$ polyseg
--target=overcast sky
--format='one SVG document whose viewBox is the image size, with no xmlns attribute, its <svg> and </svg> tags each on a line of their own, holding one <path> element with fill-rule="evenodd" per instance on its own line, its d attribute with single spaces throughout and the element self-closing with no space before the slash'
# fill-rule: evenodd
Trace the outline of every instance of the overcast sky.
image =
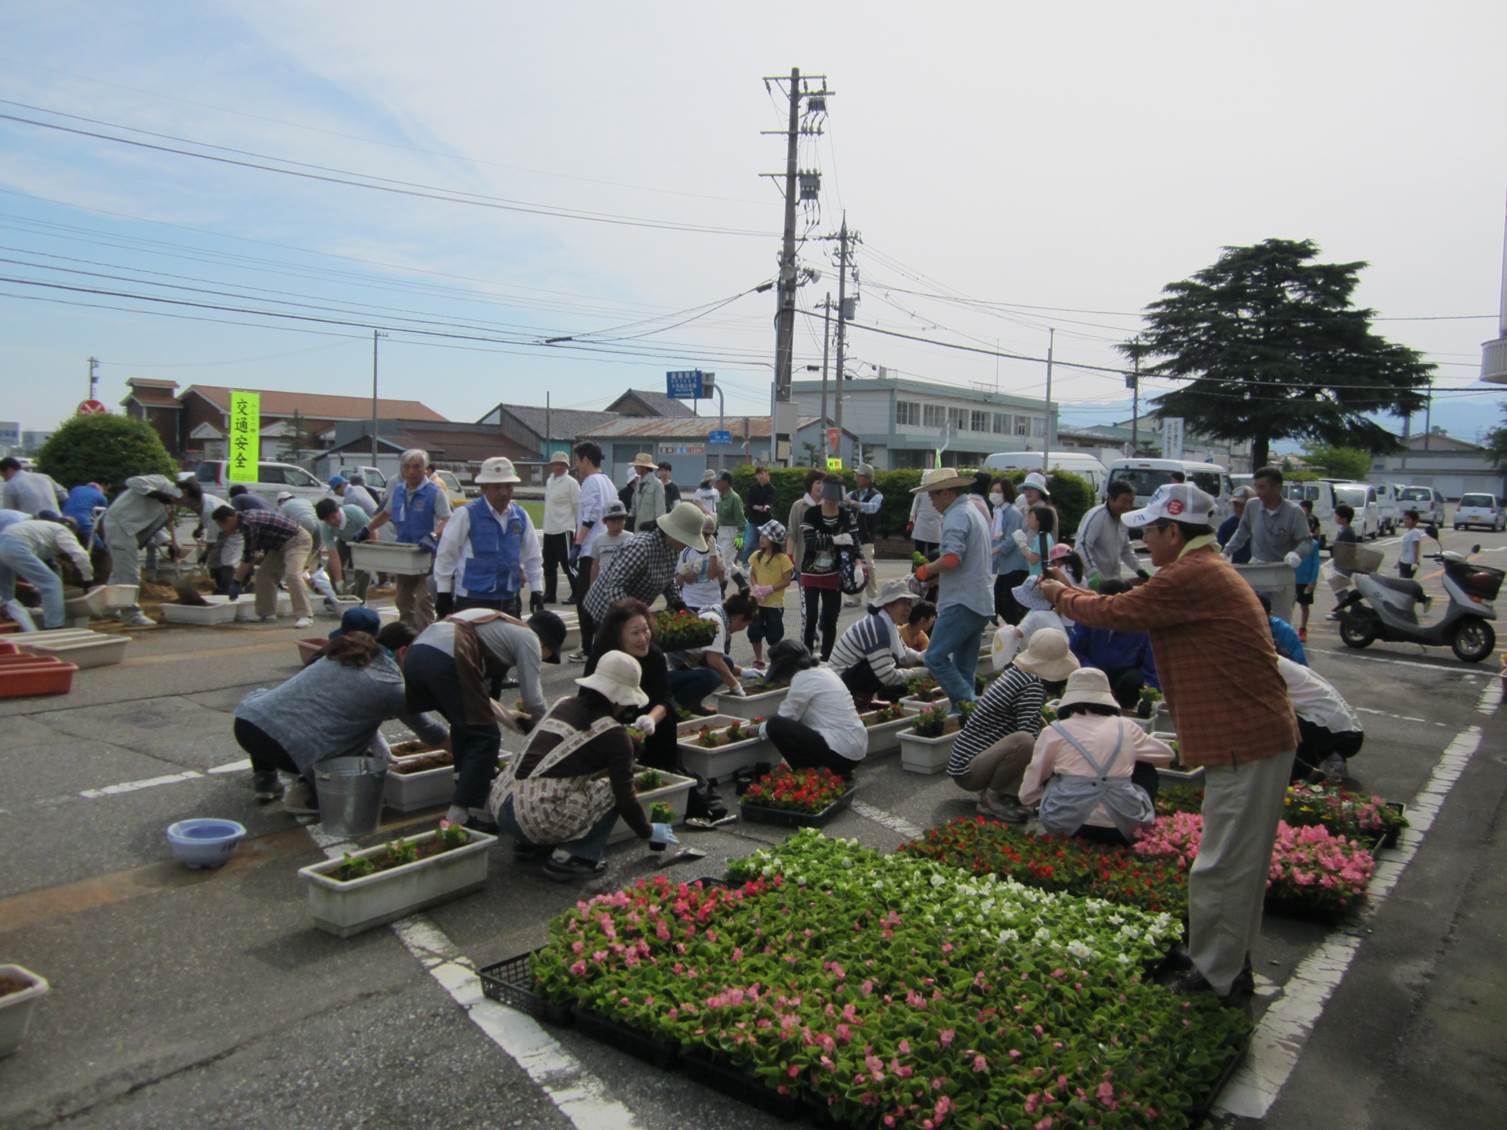
<svg viewBox="0 0 1507 1130">
<path fill-rule="evenodd" d="M 1389 319 L 1492 314 L 1499 308 L 1507 163 L 1506 5 L 1493 3 L 811 4 L 722 5 L 285 3 L 19 4 L 11 0 L 0 55 L 0 113 L 172 147 L 204 149 L 121 127 L 272 157 L 514 203 L 701 230 L 605 223 L 397 195 L 223 164 L 0 119 L 0 276 L 122 293 L 107 295 L 0 282 L 0 416 L 43 428 L 68 415 L 86 390 L 86 357 L 101 359 L 101 399 L 117 404 L 128 377 L 370 395 L 372 324 L 391 328 L 380 359 L 383 394 L 420 399 L 453 419 L 474 420 L 498 402 L 600 407 L 626 387 L 662 388 L 666 368 L 716 369 L 732 414 L 768 412 L 774 293 L 752 293 L 707 310 L 772 278 L 778 253 L 779 189 L 758 174 L 782 170 L 784 111 L 762 80 L 797 65 L 831 85 L 826 135 L 803 146 L 801 165 L 823 172 L 819 214 L 802 214 L 802 260 L 823 274 L 800 298 L 811 309 L 837 280 L 828 258 L 843 209 L 858 233 L 859 323 L 1039 357 L 1055 325 L 1057 359 L 1104 365 L 1163 286 L 1214 261 L 1222 245 L 1311 237 L 1330 260 L 1367 260 L 1358 299 Z M 1044 369 L 852 330 L 849 366 L 1040 396 Z M 1475 388 L 1482 341 L 1497 335 L 1494 319 L 1379 322 L 1385 336 L 1427 352 L 1440 388 Z M 1054 389 L 1069 423 L 1109 422 L 1127 411 L 1121 378 L 1058 368 Z M 1498 420 L 1501 391 L 1437 396 L 1433 421 L 1470 440 Z M 323 323 L 149 302 L 123 293 L 329 319 Z M 796 366 L 821 362 L 820 325 L 798 320 Z M 536 342 L 608 329 L 587 349 Z M 415 336 L 415 328 L 485 340 Z"/>
</svg>

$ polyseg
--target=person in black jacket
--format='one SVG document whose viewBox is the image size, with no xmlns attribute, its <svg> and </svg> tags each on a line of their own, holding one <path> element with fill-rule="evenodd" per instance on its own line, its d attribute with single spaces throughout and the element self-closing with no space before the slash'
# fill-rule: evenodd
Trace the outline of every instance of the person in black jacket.
<svg viewBox="0 0 1507 1130">
<path fill-rule="evenodd" d="M 775 489 L 771 482 L 768 468 L 760 466 L 755 470 L 755 481 L 745 495 L 745 518 L 744 545 L 739 557 L 739 562 L 745 565 L 758 546 L 759 530 L 770 521 L 775 520 L 774 509 L 776 497 Z"/>
<path fill-rule="evenodd" d="M 667 461 L 661 461 L 658 465 L 658 475 L 664 486 L 666 512 L 670 511 L 680 499 L 681 495 L 678 485 L 673 482 L 672 475 L 672 464 Z"/>
</svg>

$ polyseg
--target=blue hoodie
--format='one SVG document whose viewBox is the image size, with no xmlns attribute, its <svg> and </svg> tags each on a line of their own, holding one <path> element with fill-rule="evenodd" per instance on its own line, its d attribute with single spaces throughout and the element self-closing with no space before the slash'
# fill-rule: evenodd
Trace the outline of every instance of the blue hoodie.
<svg viewBox="0 0 1507 1130">
<path fill-rule="evenodd" d="M 1070 648 L 1082 665 L 1098 668 L 1111 677 L 1120 672 L 1140 669 L 1146 686 L 1160 689 L 1155 668 L 1154 658 L 1148 635 L 1144 633 L 1092 628 L 1080 624 L 1074 626 L 1069 635 Z"/>
</svg>

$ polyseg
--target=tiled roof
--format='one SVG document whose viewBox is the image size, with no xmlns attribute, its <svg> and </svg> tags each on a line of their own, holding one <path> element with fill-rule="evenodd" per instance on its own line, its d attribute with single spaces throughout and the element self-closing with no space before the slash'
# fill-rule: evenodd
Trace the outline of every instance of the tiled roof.
<svg viewBox="0 0 1507 1130">
<path fill-rule="evenodd" d="M 583 434 L 592 438 L 628 439 L 633 438 L 656 439 L 706 439 L 708 433 L 719 428 L 718 417 L 704 415 L 699 417 L 673 418 L 651 417 L 647 418 L 619 417 L 600 427 Z M 771 419 L 767 416 L 749 417 L 739 416 L 725 418 L 725 428 L 733 433 L 734 443 L 741 442 L 744 435 L 744 421 L 748 423 L 749 438 L 769 438 Z M 803 428 L 818 421 L 818 416 L 799 417 L 798 427 Z"/>
<path fill-rule="evenodd" d="M 607 411 L 623 411 L 620 407 L 621 402 L 630 396 L 638 399 L 646 407 L 659 416 L 664 417 L 692 417 L 694 414 L 690 406 L 683 401 L 669 397 L 665 393 L 650 390 L 630 389 L 607 406 Z"/>
<path fill-rule="evenodd" d="M 572 440 L 579 436 L 592 433 L 606 422 L 618 419 L 620 414 L 613 412 L 564 409 L 546 409 L 541 407 L 527 406 L 499 405 L 501 408 L 543 439 Z M 546 436 L 546 414 L 549 420 L 548 429 L 555 434 Z"/>
<path fill-rule="evenodd" d="M 397 432 L 383 431 L 380 440 L 399 450 L 417 448 L 427 451 L 435 462 L 479 462 L 492 456 L 505 456 L 516 461 L 538 460 L 538 453 L 505 438 L 496 426 L 455 424 L 427 425 L 422 421 L 406 424 Z M 364 435 L 332 449 L 338 451 L 370 449 L 370 435 Z"/>
<path fill-rule="evenodd" d="M 302 416 L 324 420 L 358 420 L 371 418 L 371 399 L 365 397 L 250 389 L 239 389 L 235 391 L 259 392 L 261 399 L 261 410 L 264 415 L 291 416 L 296 412 Z M 382 419 L 420 420 L 446 422 L 444 417 L 418 400 L 378 399 L 378 416 Z M 183 398 L 191 392 L 197 393 L 228 413 L 231 388 L 195 384 L 184 390 Z"/>
</svg>

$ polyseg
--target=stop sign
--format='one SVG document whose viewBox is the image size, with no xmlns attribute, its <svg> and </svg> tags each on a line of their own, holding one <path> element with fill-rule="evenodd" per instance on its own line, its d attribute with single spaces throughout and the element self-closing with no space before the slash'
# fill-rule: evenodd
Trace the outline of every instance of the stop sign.
<svg viewBox="0 0 1507 1130">
<path fill-rule="evenodd" d="M 108 413 L 108 407 L 102 402 L 95 399 L 87 399 L 77 405 L 76 415 L 83 416 Z"/>
</svg>

